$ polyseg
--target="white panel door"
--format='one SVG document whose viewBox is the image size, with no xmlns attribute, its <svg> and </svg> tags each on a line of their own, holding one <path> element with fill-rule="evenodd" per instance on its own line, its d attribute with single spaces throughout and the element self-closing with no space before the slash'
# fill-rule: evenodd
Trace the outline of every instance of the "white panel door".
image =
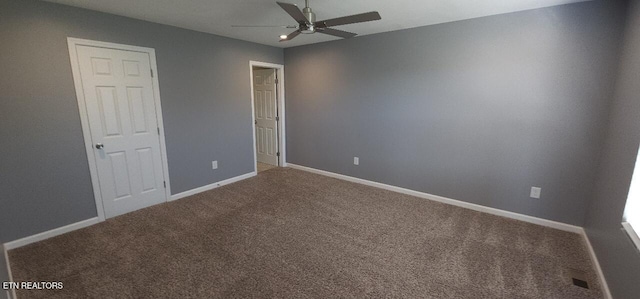
<svg viewBox="0 0 640 299">
<path fill-rule="evenodd" d="M 109 218 L 166 201 L 162 160 L 152 80 L 149 54 L 145 53 L 86 46 L 77 46 L 78 60 L 92 141 L 93 141 L 101 196 L 106 217 Z"/>
<path fill-rule="evenodd" d="M 254 96 L 256 146 L 257 160 L 259 162 L 278 166 L 277 148 L 278 144 L 277 127 L 277 109 L 276 86 L 276 69 L 267 69 L 265 70 L 253 70 L 254 82 Z"/>
</svg>

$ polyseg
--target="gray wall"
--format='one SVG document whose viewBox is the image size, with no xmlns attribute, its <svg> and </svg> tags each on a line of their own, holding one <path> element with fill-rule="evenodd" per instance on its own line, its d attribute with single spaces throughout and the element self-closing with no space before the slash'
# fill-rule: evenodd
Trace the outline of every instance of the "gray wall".
<svg viewBox="0 0 640 299">
<path fill-rule="evenodd" d="M 0 0 L 0 118 L 0 191 L 0 242 L 5 242 L 97 216 L 96 212 L 71 70 L 66 37 L 74 37 L 156 48 L 171 185 L 174 194 L 253 171 L 249 60 L 283 63 L 283 50 L 187 30 L 44 2 L 29 0 Z M 211 160 L 219 160 L 219 170 L 211 171 Z"/>
<path fill-rule="evenodd" d="M 612 292 L 613 298 L 638 298 L 640 291 L 640 253 L 634 247 L 625 232 L 621 231 L 621 223 L 640 141 L 640 4 L 636 1 L 630 10 L 624 44 L 613 102 L 605 147 L 603 152 L 594 195 L 586 219 L 586 229 Z"/>
<path fill-rule="evenodd" d="M 599 1 L 582 3 L 488 17 L 285 49 L 288 162 L 407 188 L 487 206 L 577 225 L 583 225 L 586 204 L 594 178 L 609 107 L 607 97 L 611 92 L 623 22 L 624 7 Z M 529 199 L 530 186 L 543 187 L 541 200 Z M 360 156 L 360 166 L 353 166 L 353 156 Z"/>
</svg>

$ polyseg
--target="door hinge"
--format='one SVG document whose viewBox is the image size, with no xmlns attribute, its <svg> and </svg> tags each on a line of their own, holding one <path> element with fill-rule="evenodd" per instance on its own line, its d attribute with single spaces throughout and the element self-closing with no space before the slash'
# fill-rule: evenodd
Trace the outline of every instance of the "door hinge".
<svg viewBox="0 0 640 299">
<path fill-rule="evenodd" d="M 279 121 L 279 116 L 276 116 L 275 120 L 276 118 L 276 121 Z"/>
<path fill-rule="evenodd" d="M 160 131 L 159 127 L 157 127 L 157 131 L 158 135 L 160 135 Z"/>
<path fill-rule="evenodd" d="M 276 155 L 278 157 L 280 157 L 280 152 L 277 152 Z"/>
<path fill-rule="evenodd" d="M 279 82 L 279 81 L 276 77 L 275 82 L 277 85 Z"/>
<path fill-rule="evenodd" d="M 163 181 L 164 187 L 165 189 L 166 187 L 166 181 Z"/>
<path fill-rule="evenodd" d="M 150 69 L 151 76 L 153 79 L 154 75 L 153 69 Z"/>
</svg>

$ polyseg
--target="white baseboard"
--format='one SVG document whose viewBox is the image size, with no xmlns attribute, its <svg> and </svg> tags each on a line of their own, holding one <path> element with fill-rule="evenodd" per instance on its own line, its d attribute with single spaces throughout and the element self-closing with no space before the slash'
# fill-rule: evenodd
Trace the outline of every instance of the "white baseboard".
<svg viewBox="0 0 640 299">
<path fill-rule="evenodd" d="M 101 222 L 98 217 L 96 217 L 85 220 L 61 227 L 47 231 L 23 238 L 10 242 L 4 243 L 5 250 L 10 250 L 14 249 L 37 242 L 57 236 L 76 230 L 90 226 Z"/>
<path fill-rule="evenodd" d="M 2 245 L 3 252 L 6 264 L 9 282 L 14 282 L 9 259 L 6 246 Z M 8 298 L 13 299 L 17 299 L 17 297 L 15 289 L 11 289 L 6 291 L 7 295 Z"/>
<path fill-rule="evenodd" d="M 183 192 L 177 194 L 171 195 L 170 201 L 176 200 L 210 190 L 226 185 L 240 181 L 257 175 L 257 171 L 254 171 L 249 173 L 231 178 L 215 183 L 200 187 Z"/>
<path fill-rule="evenodd" d="M 539 225 L 570 232 L 581 234 L 583 231 L 582 227 L 572 225 L 554 221 L 531 216 L 470 203 L 462 201 L 408 189 L 367 180 L 321 170 L 289 163 L 288 167 L 327 176 L 352 182 L 388 190 L 439 202 L 460 207 L 490 214 L 504 217 Z"/>
<path fill-rule="evenodd" d="M 598 260 L 595 252 L 590 241 L 586 232 L 583 228 L 581 234 L 582 235 L 586 245 L 589 252 L 590 258 L 595 268 L 602 290 L 605 299 L 611 299 L 613 298 L 605 278 L 600 264 Z"/>
</svg>

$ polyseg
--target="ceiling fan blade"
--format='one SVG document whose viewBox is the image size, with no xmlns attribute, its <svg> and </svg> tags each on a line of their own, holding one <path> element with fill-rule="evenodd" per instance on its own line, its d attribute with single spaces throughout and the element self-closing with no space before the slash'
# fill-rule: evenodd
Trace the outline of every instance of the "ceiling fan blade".
<svg viewBox="0 0 640 299">
<path fill-rule="evenodd" d="M 344 38 L 351 38 L 356 36 L 358 34 L 345 31 L 329 28 L 318 28 L 316 32 L 334 36 Z"/>
<path fill-rule="evenodd" d="M 302 12 L 297 6 L 293 4 L 280 2 L 276 2 L 279 6 L 285 10 L 289 15 L 299 23 L 305 23 L 303 24 L 309 23 L 309 22 Z"/>
<path fill-rule="evenodd" d="M 357 23 L 379 20 L 382 18 L 378 12 L 371 12 L 354 15 L 342 17 L 321 21 L 316 22 L 316 27 L 323 28 L 342 25 Z"/>
<path fill-rule="evenodd" d="M 288 35 L 287 36 L 285 39 L 280 39 L 280 42 L 282 42 L 291 40 L 300 34 L 302 32 L 299 30 L 297 30 L 293 32 Z"/>
<path fill-rule="evenodd" d="M 281 26 L 275 25 L 231 25 L 231 27 L 238 28 L 282 28 L 286 28 L 295 29 L 299 27 L 295 25 L 279 25 Z"/>
</svg>

